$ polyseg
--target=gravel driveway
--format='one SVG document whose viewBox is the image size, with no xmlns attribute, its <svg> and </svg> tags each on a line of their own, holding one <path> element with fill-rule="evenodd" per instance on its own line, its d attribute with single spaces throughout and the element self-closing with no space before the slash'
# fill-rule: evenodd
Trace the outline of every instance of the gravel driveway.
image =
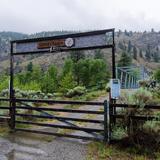
<svg viewBox="0 0 160 160">
<path fill-rule="evenodd" d="M 86 159 L 87 151 L 87 145 L 76 141 L 67 140 L 62 138 L 57 138 L 46 136 L 41 136 L 29 134 L 29 135 L 23 133 L 23 135 L 19 133 L 9 136 L 9 138 L 0 138 L 0 160 L 84 160 Z M 51 142 L 47 142 L 48 139 Z"/>
<path fill-rule="evenodd" d="M 88 143 L 91 143 L 88 141 L 84 141 L 76 139 L 66 138 L 62 138 L 44 135 L 34 134 L 22 132 L 17 132 L 9 135 L 5 138 L 0 137 L 0 160 L 85 160 L 87 155 Z M 93 110 L 99 110 L 102 106 L 96 107 L 98 106 L 87 106 L 85 105 L 80 107 L 80 109 Z M 78 134 L 82 135 L 87 133 L 83 132 L 77 131 L 72 133 L 77 135 Z M 106 98 L 104 97 L 100 97 L 102 98 L 97 99 L 97 101 L 102 101 Z M 97 119 L 103 119 L 103 116 L 98 116 L 94 118 Z M 79 114 L 79 118 L 83 118 L 84 114 Z M 76 115 L 74 114 L 70 114 L 67 116 L 73 117 Z M 50 130 L 47 128 L 43 128 L 43 130 Z M 58 130 L 52 129 L 54 133 Z M 98 126 L 94 125 L 97 129 Z M 89 126 L 87 125 L 87 127 L 91 127 Z"/>
</svg>

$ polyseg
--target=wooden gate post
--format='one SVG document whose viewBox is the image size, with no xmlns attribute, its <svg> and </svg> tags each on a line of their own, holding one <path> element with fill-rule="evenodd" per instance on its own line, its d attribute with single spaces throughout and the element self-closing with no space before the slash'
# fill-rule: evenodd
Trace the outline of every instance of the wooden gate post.
<svg viewBox="0 0 160 160">
<path fill-rule="evenodd" d="M 109 122 L 110 124 L 109 120 L 110 122 L 109 117 L 109 105 L 107 100 L 105 100 L 104 103 L 104 142 L 107 143 L 105 142 L 109 143 L 110 141 L 110 130 L 109 127 L 110 126 Z"/>
<path fill-rule="evenodd" d="M 13 82 L 14 70 L 14 64 L 13 49 L 13 43 L 11 42 L 10 57 L 10 89 L 9 87 L 10 91 L 10 121 L 9 125 L 12 131 L 13 130 L 15 129 L 15 106 L 16 108 L 15 104 L 16 106 L 15 98 L 15 94 Z"/>
<path fill-rule="evenodd" d="M 15 96 L 14 91 L 13 89 L 12 93 L 13 91 L 12 95 L 13 93 L 13 97 L 11 97 L 10 102 L 10 108 L 11 106 L 10 111 L 11 109 L 10 118 L 11 116 L 10 123 L 10 127 L 13 132 L 15 128 L 15 116 L 16 110 L 15 112 L 16 108 L 16 103 L 15 98 L 14 94 Z"/>
</svg>

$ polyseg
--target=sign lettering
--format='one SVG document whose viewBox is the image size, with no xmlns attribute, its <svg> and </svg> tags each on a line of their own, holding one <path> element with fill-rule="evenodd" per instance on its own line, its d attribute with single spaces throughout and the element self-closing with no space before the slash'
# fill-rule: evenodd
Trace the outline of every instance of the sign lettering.
<svg viewBox="0 0 160 160">
<path fill-rule="evenodd" d="M 63 39 L 58 39 L 58 40 L 44 41 L 38 43 L 37 46 L 38 49 L 42 49 L 49 48 L 55 46 L 56 47 L 60 47 L 65 46 L 65 40 Z"/>
</svg>

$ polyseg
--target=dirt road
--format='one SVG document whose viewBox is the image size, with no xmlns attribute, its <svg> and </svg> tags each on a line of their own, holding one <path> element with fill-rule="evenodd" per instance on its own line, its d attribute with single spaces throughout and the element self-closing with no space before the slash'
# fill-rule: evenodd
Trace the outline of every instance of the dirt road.
<svg viewBox="0 0 160 160">
<path fill-rule="evenodd" d="M 86 159 L 87 151 L 87 143 L 89 143 L 89 141 L 85 141 L 85 142 L 80 140 L 67 138 L 61 138 L 50 136 L 34 134 L 27 133 L 21 132 L 17 132 L 15 133 L 9 134 L 8 136 L 4 138 L 0 137 L 0 160 L 84 160 Z M 80 106 L 79 109 L 94 110 L 99 110 L 104 106 L 88 106 L 84 105 L 86 106 Z M 79 131 L 75 131 L 77 132 L 72 132 L 71 134 L 81 135 L 85 135 L 85 137 L 87 133 Z M 99 128 L 104 127 L 100 125 L 98 126 L 94 124 L 87 124 L 86 127 L 88 127 L 91 125 L 95 127 L 95 128 Z M 77 114 L 76 117 L 79 118 L 84 118 L 84 114 Z M 99 101 L 105 101 L 103 100 L 107 97 L 101 97 L 96 100 Z M 75 114 L 71 113 L 70 112 L 67 116 L 71 117 L 75 117 Z M 98 117 L 93 117 L 96 119 L 103 119 L 103 116 L 96 116 Z M 49 128 L 40 128 L 43 130 L 49 130 Z M 52 129 L 57 132 L 57 129 Z M 59 122 L 60 125 L 63 122 Z"/>
</svg>

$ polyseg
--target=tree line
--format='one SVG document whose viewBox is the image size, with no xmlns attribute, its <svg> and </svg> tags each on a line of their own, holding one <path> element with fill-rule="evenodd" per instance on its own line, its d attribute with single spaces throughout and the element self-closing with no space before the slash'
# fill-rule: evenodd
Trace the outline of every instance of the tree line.
<svg viewBox="0 0 160 160">
<path fill-rule="evenodd" d="M 15 76 L 14 83 L 15 87 L 24 90 L 40 90 L 45 93 L 53 93 L 59 91 L 63 93 L 67 92 L 68 90 L 73 88 L 77 86 L 82 86 L 86 87 L 98 85 L 96 84 L 101 83 L 107 83 L 111 75 L 111 74 L 108 67 L 106 62 L 103 57 L 102 52 L 101 54 L 99 50 L 97 50 L 94 57 L 90 58 L 86 57 L 84 53 L 79 51 L 73 52 L 71 52 L 69 57 L 65 60 L 62 69 L 58 69 L 54 64 L 50 65 L 47 70 L 44 71 L 42 67 L 38 65 L 33 65 L 31 61 L 27 66 L 25 71 L 16 74 Z"/>
</svg>

